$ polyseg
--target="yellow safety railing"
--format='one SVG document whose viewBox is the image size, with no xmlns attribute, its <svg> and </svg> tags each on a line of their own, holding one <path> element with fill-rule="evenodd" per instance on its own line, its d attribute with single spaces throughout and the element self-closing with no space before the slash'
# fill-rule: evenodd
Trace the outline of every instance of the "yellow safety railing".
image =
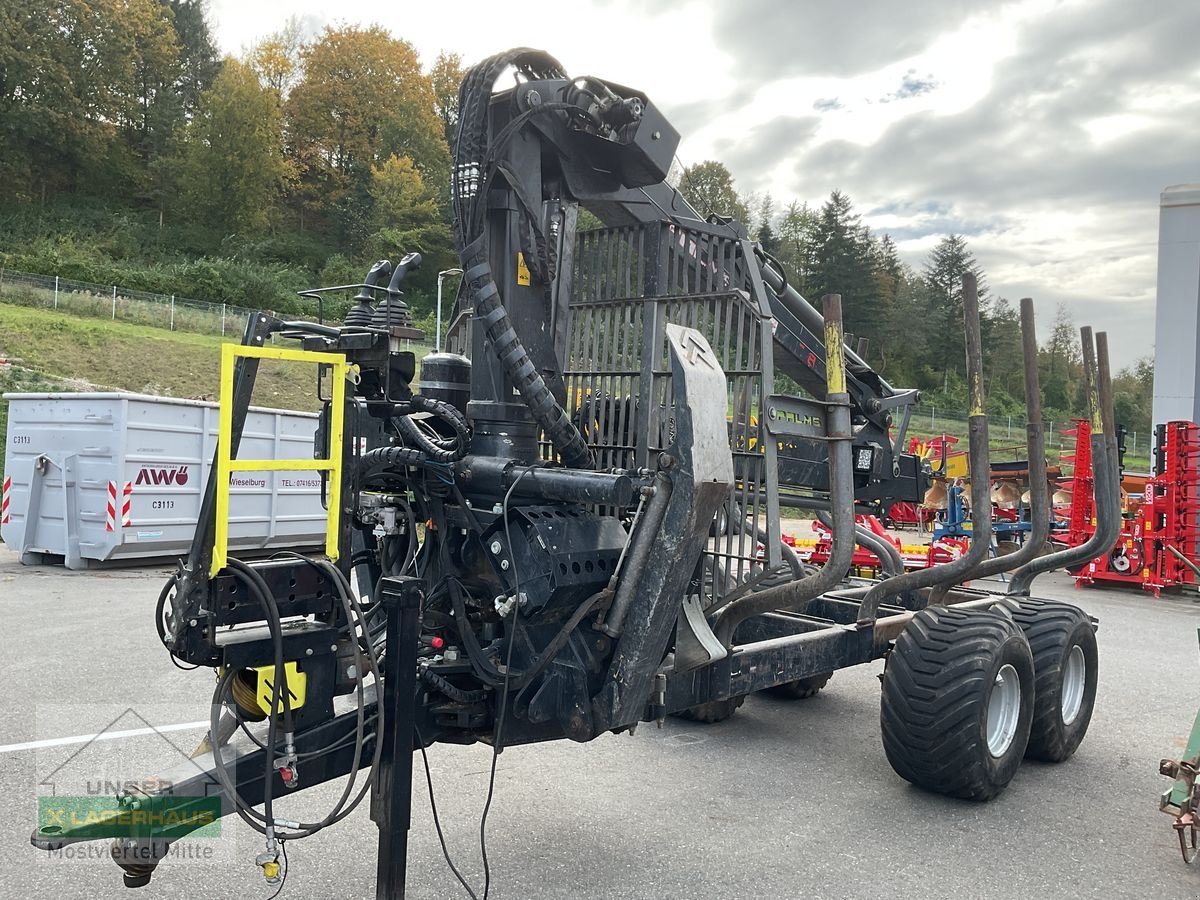
<svg viewBox="0 0 1200 900">
<path fill-rule="evenodd" d="M 210 576 L 214 577 L 226 566 L 228 554 L 230 483 L 232 473 L 250 471 L 328 471 L 329 475 L 326 555 L 332 560 L 338 559 L 338 538 L 340 515 L 341 466 L 344 419 L 344 401 L 347 376 L 352 367 L 342 354 L 281 348 L 254 347 L 225 343 L 222 347 L 220 397 L 218 431 L 215 535 Z M 329 444 L 332 459 L 234 459 L 231 455 L 234 368 L 238 357 L 294 361 L 332 366 L 332 390 Z"/>
</svg>

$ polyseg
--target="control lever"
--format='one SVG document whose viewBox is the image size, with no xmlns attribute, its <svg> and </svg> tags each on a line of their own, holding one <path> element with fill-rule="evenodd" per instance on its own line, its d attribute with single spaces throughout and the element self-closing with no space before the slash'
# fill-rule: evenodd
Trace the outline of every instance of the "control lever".
<svg viewBox="0 0 1200 900">
<path fill-rule="evenodd" d="M 376 262 L 369 271 L 364 281 L 364 285 L 353 299 L 360 303 L 369 304 L 373 298 L 367 288 L 372 287 L 379 287 L 384 280 L 392 273 L 392 267 L 390 261 L 385 258 Z"/>
<path fill-rule="evenodd" d="M 420 268 L 422 261 L 421 253 L 409 252 L 395 265 L 388 288 L 389 294 L 393 296 L 400 293 L 400 286 L 410 272 L 415 271 Z"/>
</svg>

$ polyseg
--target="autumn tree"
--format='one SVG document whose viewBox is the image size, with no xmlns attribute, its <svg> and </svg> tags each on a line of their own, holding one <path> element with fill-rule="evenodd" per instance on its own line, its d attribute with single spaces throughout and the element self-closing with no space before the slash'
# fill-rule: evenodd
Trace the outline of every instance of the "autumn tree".
<svg viewBox="0 0 1200 900">
<path fill-rule="evenodd" d="M 27 3 L 0 3 L 0 168 L 13 179 L 7 183 L 16 196 L 44 195 L 49 191 L 119 190 L 125 187 L 133 168 L 125 148 L 119 141 L 121 130 L 133 128 L 141 117 L 144 93 L 138 71 L 165 68 L 176 44 L 165 7 L 157 0 L 33 0 Z"/>
<path fill-rule="evenodd" d="M 197 111 L 202 93 L 211 86 L 220 68 L 220 59 L 206 19 L 205 4 L 199 0 L 158 0 L 164 19 L 151 47 L 155 52 L 142 52 L 137 71 L 139 90 L 139 116 L 127 130 L 129 144 L 139 163 L 136 192 L 138 196 L 155 204 L 159 211 L 159 228 L 163 226 L 164 209 L 176 190 L 172 159 L 178 152 L 177 144 L 187 124 Z"/>
<path fill-rule="evenodd" d="M 366 243 L 371 257 L 397 258 L 411 251 L 421 252 L 427 264 L 408 284 L 408 290 L 426 288 L 436 280 L 436 272 L 454 265 L 458 261 L 453 251 L 451 231 L 432 192 L 411 158 L 392 155 L 371 170 L 370 194 L 372 201 L 371 234 Z"/>
<path fill-rule="evenodd" d="M 458 94 L 464 75 L 461 56 L 456 53 L 449 53 L 442 51 L 436 58 L 430 72 L 431 83 L 434 94 L 436 111 L 443 124 L 444 134 L 447 143 L 452 146 L 456 138 L 458 118 Z"/>
<path fill-rule="evenodd" d="M 278 100 L 282 104 L 299 78 L 302 70 L 302 58 L 304 47 L 302 27 L 299 18 L 292 16 L 283 28 L 255 44 L 248 52 L 246 61 L 257 74 L 263 86 L 273 91 Z"/>
<path fill-rule="evenodd" d="M 282 188 L 293 170 L 282 154 L 282 116 L 273 94 L 261 85 L 255 72 L 246 64 L 229 57 L 212 87 L 201 95 L 199 111 L 190 128 L 181 164 L 181 182 L 188 215 L 200 224 L 211 229 L 248 234 L 260 233 L 267 228 Z"/>
<path fill-rule="evenodd" d="M 744 224 L 749 222 L 749 213 L 745 204 L 734 188 L 732 175 L 723 163 L 709 160 L 684 168 L 680 179 L 679 190 L 702 218 L 711 215 L 730 217 Z"/>
<path fill-rule="evenodd" d="M 334 220 L 339 238 L 353 244 L 362 241 L 368 224 L 372 168 L 393 155 L 410 158 L 427 183 L 436 190 L 448 182 L 449 156 L 442 121 L 438 118 L 431 80 L 422 70 L 416 52 L 408 42 L 393 37 L 381 28 L 329 28 L 303 52 L 303 75 L 289 95 L 286 105 L 289 141 L 298 168 L 305 206 Z"/>
<path fill-rule="evenodd" d="M 122 123 L 129 148 L 140 161 L 147 162 L 165 153 L 175 131 L 184 123 L 185 111 L 180 85 L 182 70 L 179 40 L 174 27 L 174 13 L 170 4 L 157 2 L 138 14 L 138 50 L 133 60 L 134 96 L 129 112 Z M 135 13 L 130 9 L 124 18 L 127 22 Z"/>
</svg>

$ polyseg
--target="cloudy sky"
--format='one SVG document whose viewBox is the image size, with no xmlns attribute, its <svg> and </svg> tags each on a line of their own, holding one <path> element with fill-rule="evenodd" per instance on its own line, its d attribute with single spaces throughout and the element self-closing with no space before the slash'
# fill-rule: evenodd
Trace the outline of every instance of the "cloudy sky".
<svg viewBox="0 0 1200 900">
<path fill-rule="evenodd" d="M 592 74 L 640 88 L 657 101 L 684 136 L 679 155 L 684 164 L 719 158 L 732 170 L 739 191 L 770 192 L 781 206 L 793 199 L 818 204 L 835 187 L 848 193 L 872 230 L 891 233 L 907 261 L 919 267 L 928 249 L 947 233 L 965 234 L 986 272 L 994 294 L 1035 297 L 1044 333 L 1057 303 L 1065 301 L 1078 322 L 1109 330 L 1117 366 L 1152 352 L 1159 192 L 1168 185 L 1200 180 L 1200 0 L 974 0 L 705 0 L 526 0 L 509 6 L 498 2 L 399 3 L 376 0 L 209 0 L 222 49 L 234 54 L 297 14 L 311 31 L 341 22 L 383 25 L 413 44 L 427 63 L 442 49 L 458 51 L 469 62 L 511 46 L 536 46 L 557 56 L 571 74 Z"/>
</svg>

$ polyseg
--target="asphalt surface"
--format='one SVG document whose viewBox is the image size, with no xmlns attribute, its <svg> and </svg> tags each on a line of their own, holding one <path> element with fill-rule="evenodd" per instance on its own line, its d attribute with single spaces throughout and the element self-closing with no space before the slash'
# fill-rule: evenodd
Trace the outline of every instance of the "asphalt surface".
<svg viewBox="0 0 1200 900">
<path fill-rule="evenodd" d="M 892 773 L 879 743 L 879 663 L 839 673 L 817 698 L 793 703 L 752 696 L 731 721 L 710 727 L 675 721 L 579 746 L 565 742 L 510 749 L 500 757 L 488 832 L 493 898 L 1011 898 L 1037 897 L 1194 898 L 1200 890 L 1200 872 L 1182 864 L 1169 818 L 1156 810 L 1167 781 L 1156 773 L 1159 757 L 1180 754 L 1199 701 L 1197 640 L 1200 606 L 1187 596 L 1158 600 L 1136 591 L 1074 590 L 1069 579 L 1057 574 L 1038 581 L 1038 594 L 1072 600 L 1100 619 L 1100 692 L 1090 732 L 1074 759 L 1057 766 L 1027 763 L 1003 796 L 985 805 L 948 800 L 916 790 Z M 206 719 L 213 673 L 174 669 L 156 638 L 151 616 L 164 569 L 69 573 L 57 568 L 22 568 L 10 551 L 0 549 L 0 678 L 0 745 L 145 727 Z M 102 858 L 51 858 L 28 845 L 41 796 L 77 793 L 172 767 L 202 737 L 202 726 L 166 733 L 0 752 L 0 783 L 10 806 L 0 818 L 0 898 L 197 897 L 268 898 L 272 893 L 252 863 L 262 841 L 240 822 L 225 820 L 220 838 L 190 842 L 189 858 L 166 859 L 149 887 L 129 895 L 102 842 L 86 845 Z M 336 827 L 290 847 L 284 898 L 373 898 L 376 832 L 364 808 Z M 487 747 L 434 747 L 429 754 L 438 807 L 451 854 L 469 881 L 483 889 L 477 833 L 491 758 Z M 463 897 L 439 850 L 418 756 L 410 855 L 409 898 Z M 297 795 L 280 814 L 319 818 L 340 791 L 326 786 Z"/>
</svg>

